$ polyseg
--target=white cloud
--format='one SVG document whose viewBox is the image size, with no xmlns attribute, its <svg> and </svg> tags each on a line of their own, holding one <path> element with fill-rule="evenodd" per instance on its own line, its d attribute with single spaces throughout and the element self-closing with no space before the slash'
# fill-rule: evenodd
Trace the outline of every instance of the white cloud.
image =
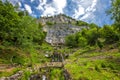
<svg viewBox="0 0 120 80">
<path fill-rule="evenodd" d="M 26 4 L 25 5 L 24 4 L 25 8 L 29 13 L 30 14 L 32 14 L 32 11 L 30 6 Z"/>
<path fill-rule="evenodd" d="M 87 12 L 90 11 L 95 11 L 97 9 L 94 9 L 96 5 L 97 1 L 98 0 L 93 0 L 92 5 L 87 8 L 86 10 Z"/>
<path fill-rule="evenodd" d="M 56 10 L 52 7 L 50 5 L 48 8 L 47 6 L 42 15 L 43 16 L 49 16 L 54 15 Z"/>
<path fill-rule="evenodd" d="M 93 3 L 91 7 L 92 7 L 92 8 L 96 6 L 97 0 L 93 0 L 93 2 L 91 3 Z"/>
<path fill-rule="evenodd" d="M 59 14 L 60 13 L 63 13 L 63 9 L 66 5 L 67 1 L 65 0 L 53 0 L 53 4 L 57 10 Z"/>
<path fill-rule="evenodd" d="M 37 7 L 35 8 L 39 10 L 40 10 L 44 11 L 43 12 L 42 16 L 51 16 L 56 14 L 63 13 L 63 9 L 66 5 L 67 1 L 65 0 L 54 0 L 50 3 L 47 4 L 47 0 L 39 0 L 40 2 L 39 6 Z"/>
<path fill-rule="evenodd" d="M 21 2 L 18 2 L 19 7 L 21 7 L 22 6 Z"/>
<path fill-rule="evenodd" d="M 46 6 L 47 4 L 46 5 L 47 1 L 48 0 L 39 0 L 40 2 L 37 8 L 36 6 L 36 9 L 40 10 L 45 10 L 43 9 L 43 5 Z"/>
<path fill-rule="evenodd" d="M 30 0 L 32 2 L 35 0 Z"/>
<path fill-rule="evenodd" d="M 43 5 L 47 3 L 47 0 L 39 0 L 41 5 Z"/>
<path fill-rule="evenodd" d="M 81 18 L 79 19 L 83 20 L 90 16 L 90 13 L 89 13 L 87 14 L 86 14 Z"/>
<path fill-rule="evenodd" d="M 77 19 L 78 17 L 79 19 L 79 16 L 84 14 L 85 12 L 84 8 L 80 5 L 79 6 L 77 10 L 75 10 L 75 14 L 72 16 Z"/>
</svg>

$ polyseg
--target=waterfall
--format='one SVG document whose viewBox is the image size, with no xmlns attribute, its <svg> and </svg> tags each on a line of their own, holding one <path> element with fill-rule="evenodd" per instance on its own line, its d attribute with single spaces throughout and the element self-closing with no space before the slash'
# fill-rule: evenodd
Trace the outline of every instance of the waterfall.
<svg viewBox="0 0 120 80">
<path fill-rule="evenodd" d="M 42 75 L 42 80 L 46 80 L 46 76 L 44 75 Z"/>
</svg>

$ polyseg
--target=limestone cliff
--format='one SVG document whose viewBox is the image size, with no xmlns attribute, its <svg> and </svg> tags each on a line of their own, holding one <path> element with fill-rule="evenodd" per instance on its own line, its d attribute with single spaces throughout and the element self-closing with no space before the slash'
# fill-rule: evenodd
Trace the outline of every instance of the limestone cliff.
<svg viewBox="0 0 120 80">
<path fill-rule="evenodd" d="M 47 42 L 53 45 L 55 45 L 64 44 L 65 42 L 65 37 L 71 34 L 73 34 L 80 31 L 81 29 L 87 27 L 85 26 L 78 26 L 76 25 L 77 21 L 76 20 L 66 16 L 62 14 L 59 14 L 61 15 L 57 15 L 52 17 L 43 17 L 39 19 L 39 22 L 42 23 L 43 27 L 44 25 L 43 29 L 46 33 L 47 31 L 46 40 L 45 38 L 46 42 Z"/>
</svg>

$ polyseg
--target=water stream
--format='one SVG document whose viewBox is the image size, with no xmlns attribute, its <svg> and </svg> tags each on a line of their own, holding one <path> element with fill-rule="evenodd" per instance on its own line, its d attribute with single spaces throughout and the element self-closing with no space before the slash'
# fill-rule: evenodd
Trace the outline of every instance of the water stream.
<svg viewBox="0 0 120 80">
<path fill-rule="evenodd" d="M 42 80 L 46 80 L 46 76 L 44 75 L 42 75 Z"/>
<path fill-rule="evenodd" d="M 50 67 L 42 68 L 40 69 L 45 70 L 45 72 L 44 74 L 41 70 L 40 73 L 41 74 L 36 75 L 36 74 L 32 76 L 31 76 L 30 80 L 48 80 L 50 78 L 48 77 L 51 73 L 51 69 L 50 71 L 51 68 L 53 69 L 57 69 L 57 67 L 53 67 L 55 66 L 51 67 L 50 69 Z M 53 53 L 52 57 L 51 57 L 53 61 L 51 62 L 57 62 L 55 63 L 59 62 L 62 63 L 64 60 L 64 56 L 62 54 L 54 53 Z M 59 67 L 59 69 L 63 70 L 62 76 L 63 75 L 65 80 L 71 80 L 70 77 L 69 72 L 68 74 L 67 70 L 64 69 L 64 66 L 60 66 L 62 67 Z M 52 63 L 51 65 L 53 65 Z"/>
</svg>

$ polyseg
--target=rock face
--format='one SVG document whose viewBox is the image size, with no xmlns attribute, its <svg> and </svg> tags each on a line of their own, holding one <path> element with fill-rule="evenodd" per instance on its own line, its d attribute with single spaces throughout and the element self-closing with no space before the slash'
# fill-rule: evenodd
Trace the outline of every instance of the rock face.
<svg viewBox="0 0 120 80">
<path fill-rule="evenodd" d="M 85 28 L 85 26 L 76 26 L 77 21 L 76 20 L 66 16 L 62 14 L 59 15 L 51 17 L 44 17 L 39 19 L 39 22 L 42 23 L 43 27 L 44 25 L 43 29 L 46 33 L 47 31 L 46 40 L 45 38 L 46 42 L 47 42 L 54 46 L 60 45 L 65 43 L 65 37 L 71 34 L 73 34 L 80 31 L 82 28 Z"/>
</svg>

